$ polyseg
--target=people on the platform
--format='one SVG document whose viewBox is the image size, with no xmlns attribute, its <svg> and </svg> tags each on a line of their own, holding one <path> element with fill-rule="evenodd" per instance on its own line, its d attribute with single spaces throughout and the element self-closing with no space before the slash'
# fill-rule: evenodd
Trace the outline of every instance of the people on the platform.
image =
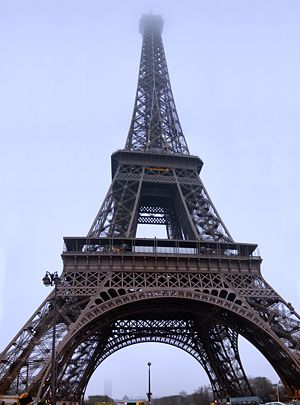
<svg viewBox="0 0 300 405">
<path fill-rule="evenodd" d="M 30 394 L 26 392 L 22 394 L 21 394 L 19 398 L 19 404 L 21 405 L 25 405 L 29 404 L 34 401 L 33 400 Z"/>
</svg>

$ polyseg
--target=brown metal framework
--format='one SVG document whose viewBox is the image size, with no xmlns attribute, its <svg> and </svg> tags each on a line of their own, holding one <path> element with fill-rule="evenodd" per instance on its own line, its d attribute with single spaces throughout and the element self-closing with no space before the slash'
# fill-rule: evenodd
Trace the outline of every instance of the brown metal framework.
<svg viewBox="0 0 300 405">
<path fill-rule="evenodd" d="M 131 125 L 124 149 L 112 154 L 112 184 L 86 237 L 65 238 L 63 261 L 62 283 L 57 288 L 56 356 L 57 398 L 63 400 L 82 400 L 89 378 L 105 358 L 126 346 L 146 342 L 161 342 L 180 348 L 195 358 L 204 369 L 210 379 L 215 398 L 252 394 L 251 389 L 240 360 L 238 348 L 238 335 L 243 336 L 263 354 L 274 368 L 292 396 L 300 387 L 300 318 L 292 306 L 279 296 L 263 278 L 260 271 L 261 258 L 256 252 L 256 245 L 235 243 L 217 212 L 199 176 L 202 166 L 200 158 L 190 155 L 179 121 L 171 89 L 161 36 L 163 25 L 161 16 L 142 16 L 140 25 L 143 41 L 137 91 Z M 0 394 L 8 394 L 28 390 L 39 399 L 49 396 L 51 371 L 51 335 L 54 312 L 54 293 L 52 292 L 0 355 Z M 136 237 L 138 224 L 165 225 L 168 239 L 140 239 Z"/>
</svg>

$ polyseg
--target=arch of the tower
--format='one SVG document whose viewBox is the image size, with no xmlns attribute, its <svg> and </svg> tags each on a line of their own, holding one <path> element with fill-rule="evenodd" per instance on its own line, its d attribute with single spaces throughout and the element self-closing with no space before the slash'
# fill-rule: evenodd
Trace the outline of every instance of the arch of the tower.
<svg viewBox="0 0 300 405">
<path fill-rule="evenodd" d="M 197 294 L 187 297 L 185 291 L 165 291 L 163 297 L 148 290 L 121 295 L 106 301 L 95 298 L 83 315 L 70 329 L 58 348 L 58 396 L 62 399 L 68 398 L 77 399 L 83 394 L 90 379 L 95 370 L 105 358 L 125 347 L 142 342 L 158 342 L 173 345 L 183 350 L 195 358 L 202 366 L 208 375 L 216 398 L 225 396 L 251 392 L 238 353 L 237 339 L 240 334 L 256 347 L 267 359 L 289 389 L 296 389 L 300 376 L 300 368 L 296 358 L 292 357 L 280 340 L 262 319 L 253 315 L 253 311 L 240 303 L 230 303 L 225 299 L 205 294 Z M 49 388 L 49 369 L 38 391 L 39 397 L 43 397 Z"/>
<path fill-rule="evenodd" d="M 103 360 L 122 348 L 139 343 L 156 342 L 172 345 L 185 351 L 197 360 L 204 369 L 209 377 L 215 397 L 220 398 L 227 394 L 238 395 L 242 392 L 250 393 L 251 391 L 244 373 L 239 363 L 235 364 L 237 353 L 237 333 L 210 320 L 205 320 L 205 314 L 198 314 L 198 318 L 190 314 L 180 314 L 174 317 L 174 313 L 158 308 L 149 319 L 149 314 L 141 313 L 130 314 L 117 320 L 107 320 L 103 325 L 103 319 L 99 319 L 88 325 L 72 342 L 72 347 L 68 349 L 69 353 L 74 353 L 68 359 L 62 359 L 59 369 L 63 369 L 62 364 L 67 360 L 67 365 L 59 383 L 61 398 L 72 395 L 75 400 L 79 392 L 83 393 L 90 377 Z M 208 344 L 209 338 L 214 335 L 214 345 L 222 345 L 220 337 L 228 336 L 226 350 L 219 347 L 218 358 Z M 71 378 L 72 386 L 68 383 Z M 84 361 L 85 356 L 89 358 Z"/>
<path fill-rule="evenodd" d="M 223 388 L 223 384 L 218 379 L 211 365 L 211 360 L 205 351 L 205 347 L 200 340 L 190 336 L 193 329 L 188 330 L 189 325 L 187 321 L 179 320 L 173 320 L 169 321 L 160 319 L 152 322 L 158 324 L 158 329 L 153 330 L 152 323 L 147 320 L 140 320 L 131 320 L 117 321 L 116 324 L 115 336 L 111 338 L 106 348 L 107 350 L 100 354 L 99 359 L 95 365 L 93 372 L 108 357 L 118 351 L 129 346 L 144 343 L 163 343 L 181 349 L 190 355 L 202 366 L 209 378 L 214 396 L 218 398 L 222 397 L 227 392 L 240 393 L 241 390 L 246 389 L 251 393 L 251 387 L 248 387 L 248 381 L 240 374 L 234 383 L 235 388 L 229 387 L 227 390 Z M 120 332 L 120 328 L 123 323 L 127 324 L 127 331 L 130 331 L 130 336 L 118 336 Z M 138 332 L 136 331 L 136 324 L 139 324 L 142 329 Z M 185 329 L 182 335 L 178 334 L 181 328 Z M 234 373 L 238 374 L 241 370 L 237 369 Z M 85 381 L 85 388 L 89 382 Z M 197 336 L 197 330 L 193 333 Z M 150 326 L 151 330 L 146 331 Z"/>
</svg>

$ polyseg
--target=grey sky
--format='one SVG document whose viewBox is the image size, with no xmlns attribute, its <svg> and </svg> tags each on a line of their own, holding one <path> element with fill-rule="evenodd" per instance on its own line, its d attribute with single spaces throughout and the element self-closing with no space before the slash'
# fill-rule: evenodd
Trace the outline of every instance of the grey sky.
<svg viewBox="0 0 300 405">
<path fill-rule="evenodd" d="M 190 150 L 204 160 L 202 178 L 224 222 L 237 241 L 258 243 L 264 260 L 262 268 L 263 277 L 300 312 L 299 240 L 300 232 L 299 200 L 300 108 L 299 1 L 283 0 L 159 0 L 109 0 L 0 0 L 0 117 L 1 148 L 0 153 L 1 218 L 0 249 L 0 351 L 4 348 L 33 313 L 49 292 L 40 282 L 46 270 L 61 270 L 62 236 L 85 236 L 110 185 L 110 155 L 117 149 L 123 148 L 130 122 L 136 88 L 141 45 L 138 23 L 141 15 L 150 11 L 163 16 L 165 23 L 163 38 L 176 105 Z M 88 394 L 103 392 L 104 380 L 112 379 L 113 396 L 142 395 L 147 391 L 147 361 L 153 362 L 153 394 L 159 396 L 186 390 L 190 392 L 209 381 L 196 362 L 185 353 L 162 345 L 150 344 L 124 349 L 107 359 L 94 375 L 88 389 Z M 258 352 L 242 341 L 242 357 L 247 373 L 251 375 L 266 375 L 277 383 L 278 377 Z"/>
</svg>

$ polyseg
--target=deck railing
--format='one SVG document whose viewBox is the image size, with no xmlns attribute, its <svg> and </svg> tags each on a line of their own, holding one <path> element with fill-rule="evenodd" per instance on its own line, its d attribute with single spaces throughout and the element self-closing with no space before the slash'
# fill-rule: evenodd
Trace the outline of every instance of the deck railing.
<svg viewBox="0 0 300 405">
<path fill-rule="evenodd" d="M 229 242 L 225 242 L 181 240 L 140 238 L 88 238 L 64 237 L 64 254 L 110 254 L 115 255 L 126 254 L 167 255 L 189 255 L 193 256 L 197 255 L 219 256 L 260 257 L 256 244 L 252 244 Z"/>
</svg>

